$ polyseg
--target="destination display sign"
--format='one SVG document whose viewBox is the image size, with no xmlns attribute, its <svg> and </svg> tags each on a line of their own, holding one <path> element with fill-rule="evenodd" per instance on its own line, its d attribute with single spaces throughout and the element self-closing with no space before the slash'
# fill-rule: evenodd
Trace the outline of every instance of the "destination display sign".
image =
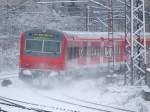
<svg viewBox="0 0 150 112">
<path fill-rule="evenodd" d="M 32 34 L 32 38 L 38 40 L 49 40 L 50 38 L 54 38 L 54 35 L 52 34 L 48 34 L 40 33 L 36 34 L 38 33 L 34 34 Z"/>
</svg>

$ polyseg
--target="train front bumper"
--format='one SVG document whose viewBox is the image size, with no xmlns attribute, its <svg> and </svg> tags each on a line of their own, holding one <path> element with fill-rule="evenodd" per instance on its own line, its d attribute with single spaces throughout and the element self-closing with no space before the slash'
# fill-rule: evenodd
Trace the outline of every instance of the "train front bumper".
<svg viewBox="0 0 150 112">
<path fill-rule="evenodd" d="M 46 70 L 32 69 L 27 69 L 21 68 L 19 72 L 19 78 L 22 80 L 27 81 L 31 81 L 37 78 L 41 78 L 42 77 L 46 78 L 50 78 L 54 77 L 58 75 L 58 72 L 56 71 Z"/>
</svg>

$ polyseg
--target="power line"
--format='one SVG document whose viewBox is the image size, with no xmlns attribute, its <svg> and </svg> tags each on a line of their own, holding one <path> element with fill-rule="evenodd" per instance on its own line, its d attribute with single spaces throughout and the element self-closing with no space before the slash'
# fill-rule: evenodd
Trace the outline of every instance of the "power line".
<svg viewBox="0 0 150 112">
<path fill-rule="evenodd" d="M 14 8 L 14 7 L 12 7 L 10 8 L 11 10 L 8 10 L 6 13 L 0 15 L 1 16 L 1 15 L 5 15 L 11 12 L 12 11 L 19 9 L 20 7 L 24 6 L 28 2 L 32 0 L 27 0 L 21 3 L 20 3 L 20 5 L 18 5 L 19 6 Z M 8 9 L 6 8 L 6 10 Z M 12 9 L 11 8 L 12 8 Z"/>
</svg>

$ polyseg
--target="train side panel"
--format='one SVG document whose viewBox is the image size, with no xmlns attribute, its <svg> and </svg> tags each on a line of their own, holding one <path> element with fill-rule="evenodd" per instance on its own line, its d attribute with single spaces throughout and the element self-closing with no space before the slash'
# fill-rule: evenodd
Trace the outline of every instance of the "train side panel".
<svg viewBox="0 0 150 112">
<path fill-rule="evenodd" d="M 68 39 L 69 50 L 67 51 L 69 52 L 68 54 L 70 58 L 67 61 L 68 68 L 70 67 L 91 65 L 102 64 L 109 63 L 113 63 L 113 57 L 115 62 L 115 63 L 119 63 L 123 61 L 124 61 L 124 43 L 122 39 L 115 39 L 114 42 L 115 43 L 114 50 L 114 58 L 113 55 L 112 43 L 108 42 L 110 43 L 107 42 L 107 38 L 89 39 L 81 39 L 77 38 L 79 39 Z"/>
</svg>

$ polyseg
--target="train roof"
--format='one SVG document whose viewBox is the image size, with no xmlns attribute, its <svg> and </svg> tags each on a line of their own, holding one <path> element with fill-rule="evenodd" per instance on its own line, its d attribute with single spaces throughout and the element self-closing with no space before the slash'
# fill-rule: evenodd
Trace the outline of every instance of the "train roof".
<svg viewBox="0 0 150 112">
<path fill-rule="evenodd" d="M 63 32 L 59 30 L 51 29 L 46 29 L 34 28 L 35 29 L 31 29 L 24 32 L 25 33 L 47 33 L 51 32 L 56 33 L 63 34 Z"/>
<path fill-rule="evenodd" d="M 82 32 L 68 31 L 64 31 L 68 34 L 77 35 L 77 36 L 82 37 L 108 37 L 108 32 Z M 120 36 L 124 34 L 120 32 L 119 32 L 114 33 L 115 36 Z"/>
<path fill-rule="evenodd" d="M 108 38 L 108 32 L 87 32 L 73 31 L 63 31 L 66 33 L 70 35 L 76 35 L 77 37 L 82 39 L 83 37 L 83 39 L 85 38 L 89 39 L 88 38 L 90 39 L 91 38 L 99 38 L 103 37 L 104 38 Z M 118 38 L 122 37 L 123 38 L 125 34 L 124 32 L 114 32 L 113 34 L 114 38 Z M 146 33 L 146 36 L 150 36 L 150 33 Z"/>
<path fill-rule="evenodd" d="M 44 29 L 44 30 L 39 28 L 35 28 L 35 29 L 28 30 L 23 33 L 38 33 L 36 32 L 41 33 L 39 32 L 43 33 L 41 32 L 45 33 L 43 32 L 47 33 L 54 32 L 56 34 L 62 34 L 62 36 L 64 32 L 65 33 L 70 36 L 67 37 L 71 38 L 75 38 L 74 37 L 77 39 L 97 39 L 104 38 L 108 38 L 108 32 L 94 32 L 80 31 L 63 31 L 51 29 Z M 121 37 L 124 38 L 125 34 L 124 32 L 114 32 L 113 35 L 116 40 L 117 38 L 120 39 Z M 146 37 L 149 36 L 150 36 L 150 33 L 146 33 Z"/>
</svg>

